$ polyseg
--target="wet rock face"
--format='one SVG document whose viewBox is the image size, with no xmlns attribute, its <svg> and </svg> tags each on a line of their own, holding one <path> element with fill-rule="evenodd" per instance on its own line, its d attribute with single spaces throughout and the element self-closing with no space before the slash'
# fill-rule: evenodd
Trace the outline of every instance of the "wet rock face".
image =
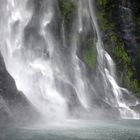
<svg viewBox="0 0 140 140">
<path fill-rule="evenodd" d="M 105 48 L 107 51 L 112 57 L 116 64 L 117 74 L 120 75 L 118 79 L 121 86 L 126 88 L 133 92 L 134 94 L 135 95 L 140 96 L 140 70 L 139 72 L 140 66 L 140 49 L 139 47 L 140 43 L 139 39 L 140 33 L 140 7 L 140 2 L 137 0 L 124 0 L 112 1 L 114 0 L 106 1 L 98 0 L 96 1 L 97 5 L 97 17 L 100 29 L 101 29 L 103 41 L 104 41 Z"/>
<path fill-rule="evenodd" d="M 0 125 L 4 125 L 14 123 L 18 123 L 23 124 L 21 123 L 26 123 L 36 118 L 33 116 L 39 117 L 39 115 L 32 105 L 30 103 L 26 98 L 23 93 L 17 90 L 14 79 L 11 76 L 7 71 L 5 66 L 3 58 L 0 52 Z"/>
<path fill-rule="evenodd" d="M 14 121 L 14 119 L 7 105 L 2 96 L 0 96 L 0 126 L 3 126 L 12 124 Z"/>
<path fill-rule="evenodd" d="M 4 63 L 1 53 L 0 55 L 0 67 L 1 65 L 0 72 L 0 95 L 5 99 L 10 100 L 14 100 L 16 98 L 16 94 L 18 93 L 17 89 L 15 85 L 15 83 L 13 79 L 7 71 L 5 66 Z"/>
</svg>

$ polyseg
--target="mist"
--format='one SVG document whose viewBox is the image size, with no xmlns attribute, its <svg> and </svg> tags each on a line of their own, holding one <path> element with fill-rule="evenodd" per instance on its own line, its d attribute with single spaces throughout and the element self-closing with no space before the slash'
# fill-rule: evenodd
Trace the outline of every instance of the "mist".
<svg viewBox="0 0 140 140">
<path fill-rule="evenodd" d="M 10 84 L 13 83 L 14 91 L 18 93 L 18 97 L 7 99 L 10 95 L 10 90 L 8 91 L 9 95 L 6 96 L 2 102 L 6 106 L 8 114 L 10 114 L 16 127 L 24 128 L 25 130 L 44 130 L 48 132 L 53 129 L 56 129 L 50 133 L 56 133 L 57 130 L 69 129 L 67 130 L 75 129 L 79 130 L 84 129 L 94 128 L 95 126 L 100 128 L 106 126 L 106 124 L 112 127 L 112 122 L 118 122 L 126 119 L 139 120 L 140 116 L 139 111 L 135 109 L 135 106 L 139 105 L 139 99 L 133 94 L 131 90 L 121 85 L 119 80 L 115 61 L 105 47 L 103 37 L 103 33 L 100 28 L 97 14 L 98 14 L 96 1 L 92 0 L 67 0 L 21 0 L 0 0 L 0 34 L 1 38 L 0 47 L 0 51 L 3 59 L 4 69 L 12 80 Z M 90 134 L 85 134 L 83 138 L 91 138 Z M 107 122 L 111 119 L 111 123 Z M 75 135 L 71 138 L 74 139 Z"/>
</svg>

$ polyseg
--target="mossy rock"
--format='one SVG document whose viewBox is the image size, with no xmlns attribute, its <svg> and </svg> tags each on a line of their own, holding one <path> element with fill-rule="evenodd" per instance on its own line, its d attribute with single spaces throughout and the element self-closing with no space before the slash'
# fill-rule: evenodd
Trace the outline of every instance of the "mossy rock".
<svg viewBox="0 0 140 140">
<path fill-rule="evenodd" d="M 82 55 L 83 53 L 83 59 L 86 64 L 92 69 L 95 69 L 96 68 L 97 58 L 97 53 L 96 46 L 93 40 L 94 39 L 89 39 L 86 44 L 86 45 L 83 50 Z"/>
<path fill-rule="evenodd" d="M 115 59 L 115 60 L 120 61 L 120 64 L 125 65 L 129 65 L 131 62 L 131 60 L 129 56 L 124 48 L 124 43 L 122 39 L 118 36 L 116 35 L 112 35 L 110 39 L 112 43 L 113 47 L 112 45 L 112 50 L 111 50 L 113 55 Z"/>
<path fill-rule="evenodd" d="M 59 0 L 59 5 L 61 13 L 64 19 L 64 22 L 66 26 L 69 26 L 72 20 L 75 9 L 76 11 L 76 6 L 74 2 L 75 1 L 69 0 Z"/>
<path fill-rule="evenodd" d="M 111 55 L 114 60 L 115 61 L 119 79 L 120 83 L 122 86 L 127 88 L 134 92 L 136 95 L 140 96 L 140 84 L 137 77 L 138 77 L 136 73 L 137 73 L 131 58 L 127 52 L 124 47 L 124 42 L 120 36 L 118 34 L 120 24 L 117 14 L 118 9 L 119 1 L 100 0 L 96 0 L 95 3 L 96 1 L 98 11 L 97 12 L 97 18 L 99 25 L 100 28 L 103 33 L 103 39 L 105 46 L 105 48 L 110 55 Z M 137 28 L 137 30 L 136 32 L 138 37 L 140 34 L 140 19 L 138 15 L 135 19 Z M 127 12 L 124 18 L 129 22 L 130 22 L 129 15 L 128 17 Z"/>
<path fill-rule="evenodd" d="M 109 0 L 97 0 L 97 4 L 104 7 L 107 5 L 108 1 Z"/>
<path fill-rule="evenodd" d="M 112 34 L 109 39 L 107 43 L 106 41 L 106 47 L 107 51 L 108 51 L 116 63 L 117 71 L 119 71 L 119 74 L 122 75 L 119 80 L 122 86 L 126 87 L 127 88 L 133 92 L 138 96 L 140 96 L 140 85 L 137 79 L 136 70 L 132 62 L 131 58 L 128 54 L 124 48 L 124 42 L 118 35 L 114 34 Z"/>
<path fill-rule="evenodd" d="M 111 22 L 107 19 L 107 15 L 103 14 L 105 13 L 97 12 L 97 17 L 99 24 L 99 25 L 101 29 L 101 31 L 106 32 L 108 32 L 114 29 L 115 28 L 115 24 L 112 22 Z"/>
<path fill-rule="evenodd" d="M 117 14 L 113 11 L 117 11 L 117 7 L 118 9 L 117 5 L 118 5 L 116 1 L 114 2 L 107 0 L 97 0 L 96 2 L 98 11 L 97 12 L 97 18 L 100 28 L 103 33 L 110 32 L 116 30 L 117 23 L 116 22 L 116 18 L 115 14 Z"/>
<path fill-rule="evenodd" d="M 138 96 L 140 96 L 140 85 L 137 79 L 136 78 L 136 72 L 134 67 L 129 67 L 126 74 L 124 76 L 124 81 L 127 85 L 126 86 L 131 90 Z"/>
</svg>

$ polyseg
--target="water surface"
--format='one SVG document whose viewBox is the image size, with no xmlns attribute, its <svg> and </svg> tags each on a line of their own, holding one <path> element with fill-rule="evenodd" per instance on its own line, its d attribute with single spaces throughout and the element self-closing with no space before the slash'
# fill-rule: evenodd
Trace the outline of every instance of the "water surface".
<svg viewBox="0 0 140 140">
<path fill-rule="evenodd" d="M 19 128 L 3 129 L 3 133 L 1 130 L 0 136 L 1 140 L 140 140 L 140 121 L 138 120 L 120 120 L 122 121 L 110 122 L 90 121 L 70 121 L 66 123 L 57 124 L 48 126 L 42 126 L 26 128 Z"/>
</svg>

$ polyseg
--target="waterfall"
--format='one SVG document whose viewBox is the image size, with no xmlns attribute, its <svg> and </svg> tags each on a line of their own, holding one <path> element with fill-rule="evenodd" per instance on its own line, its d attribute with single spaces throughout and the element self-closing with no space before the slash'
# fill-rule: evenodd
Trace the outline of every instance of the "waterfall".
<svg viewBox="0 0 140 140">
<path fill-rule="evenodd" d="M 52 119 L 65 117 L 67 108 L 66 102 L 62 96 L 57 90 L 55 86 L 55 79 L 53 70 L 58 68 L 52 65 L 54 49 L 57 45 L 48 25 L 52 22 L 52 20 L 54 13 L 53 1 L 44 1 L 45 6 L 43 15 L 38 11 L 40 7 L 36 7 L 41 3 L 38 1 L 33 1 L 37 3 L 37 5 L 31 1 L 24 0 L 22 2 L 14 0 L 13 1 L 9 0 L 6 4 L 7 10 L 6 8 L 7 19 L 5 27 L 3 32 L 6 32 L 4 37 L 2 47 L 1 45 L 1 50 L 3 54 L 7 68 L 10 73 L 14 78 L 18 89 L 24 92 L 24 93 L 28 98 L 43 115 L 49 119 L 50 118 Z M 32 4 L 27 11 L 27 3 Z M 49 52 L 49 57 L 48 55 Z"/>
<path fill-rule="evenodd" d="M 115 74 L 116 75 L 115 69 L 115 65 L 112 59 L 108 53 L 103 49 L 103 44 L 100 35 L 100 33 L 97 22 L 96 21 L 96 17 L 94 13 L 91 0 L 88 0 L 89 5 L 89 9 L 91 14 L 92 21 L 96 30 L 97 34 L 97 43 L 96 47 L 98 52 L 98 69 L 101 74 L 102 78 L 103 78 L 103 82 L 107 83 L 105 85 L 104 83 L 104 88 L 106 95 L 106 102 L 107 102 L 112 106 L 118 107 L 122 118 L 139 118 L 139 114 L 130 109 L 128 105 L 125 102 L 122 95 L 123 94 L 122 92 L 124 91 L 129 93 L 130 92 L 126 89 L 119 87 L 118 83 L 117 85 Z M 114 100 L 110 99 L 110 97 L 108 91 L 108 87 L 112 89 L 112 91 L 111 91 L 114 95 Z M 111 87 L 109 87 L 110 84 Z M 108 86 L 106 86 L 107 84 Z"/>
<path fill-rule="evenodd" d="M 29 100 L 48 120 L 65 119 L 69 118 L 69 116 L 81 116 L 84 114 L 93 115 L 95 110 L 100 110 L 104 104 L 108 105 L 112 108 L 118 109 L 122 118 L 139 118 L 139 114 L 135 113 L 123 99 L 123 92 L 125 92 L 129 95 L 129 91 L 119 86 L 116 80 L 115 64 L 110 56 L 104 49 L 100 34 L 99 28 L 96 19 L 94 7 L 94 1 L 90 0 L 84 0 L 74 1 L 78 3 L 78 7 L 73 18 L 71 30 L 69 37 L 70 43 L 67 43 L 67 35 L 64 23 L 62 20 L 60 10 L 58 4 L 58 0 L 24 0 L 20 1 L 16 0 L 1 0 L 1 12 L 4 16 L 0 22 L 0 30 L 1 40 L 0 49 L 3 55 L 7 69 L 15 80 L 17 88 L 23 92 Z M 96 74 L 92 74 L 94 78 L 88 77 L 87 70 L 85 63 L 78 55 L 80 49 L 82 45 L 82 40 L 86 41 L 87 35 L 92 29 L 93 39 L 97 38 L 96 46 L 97 54 L 97 63 Z M 98 105 L 101 101 L 103 105 Z M 91 79 L 93 79 L 93 83 Z"/>
</svg>

